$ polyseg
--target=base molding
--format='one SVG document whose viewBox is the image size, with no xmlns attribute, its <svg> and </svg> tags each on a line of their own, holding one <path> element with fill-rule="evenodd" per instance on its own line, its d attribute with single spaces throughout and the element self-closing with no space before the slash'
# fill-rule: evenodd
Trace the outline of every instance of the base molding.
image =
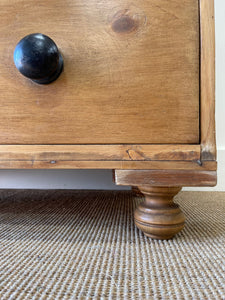
<svg viewBox="0 0 225 300">
<path fill-rule="evenodd" d="M 180 187 L 189 186 L 215 186 L 217 183 L 217 171 L 197 170 L 177 170 L 171 169 L 173 170 L 114 170 L 114 179 L 116 184 L 119 185 L 144 186 L 172 187 L 176 186 Z"/>
</svg>

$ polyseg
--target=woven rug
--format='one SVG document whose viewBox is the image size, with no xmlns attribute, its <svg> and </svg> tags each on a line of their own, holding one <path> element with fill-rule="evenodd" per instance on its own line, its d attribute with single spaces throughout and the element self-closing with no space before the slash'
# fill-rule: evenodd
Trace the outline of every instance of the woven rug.
<svg viewBox="0 0 225 300">
<path fill-rule="evenodd" d="M 135 227 L 133 219 L 133 209 L 143 199 L 135 196 L 129 191 L 65 191 L 1 190 L 0 195 L 0 299 L 14 300 L 31 299 L 144 299 L 225 299 L 225 255 L 224 251 L 225 241 L 225 193 L 205 192 L 182 192 L 176 199 L 187 217 L 186 228 L 172 240 L 164 241 L 158 241 L 147 238 Z"/>
</svg>

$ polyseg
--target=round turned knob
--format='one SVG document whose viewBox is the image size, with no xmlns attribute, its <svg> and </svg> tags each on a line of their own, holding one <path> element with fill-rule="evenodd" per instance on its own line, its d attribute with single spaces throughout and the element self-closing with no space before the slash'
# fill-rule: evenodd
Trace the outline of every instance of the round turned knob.
<svg viewBox="0 0 225 300">
<path fill-rule="evenodd" d="M 63 59 L 56 45 L 52 39 L 45 35 L 38 33 L 25 36 L 17 45 L 14 52 L 14 62 L 18 70 L 25 76 L 37 83 L 42 84 L 47 84 L 57 79 L 62 71 L 63 67 Z"/>
</svg>

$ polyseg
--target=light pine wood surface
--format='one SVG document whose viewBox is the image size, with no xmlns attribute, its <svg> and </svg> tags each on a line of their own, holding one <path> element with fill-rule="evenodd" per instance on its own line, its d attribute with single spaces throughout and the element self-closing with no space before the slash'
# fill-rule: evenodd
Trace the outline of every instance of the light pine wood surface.
<svg viewBox="0 0 225 300">
<path fill-rule="evenodd" d="M 177 186 L 181 187 L 186 186 L 215 186 L 217 182 L 217 176 L 216 171 L 194 170 L 195 169 L 191 170 L 115 170 L 114 177 L 116 184 L 121 185 L 144 186 L 161 187 L 159 186 L 166 187 L 172 187 Z"/>
<path fill-rule="evenodd" d="M 201 123 L 201 160 L 216 160 L 216 152 L 215 129 L 215 31 L 214 8 L 214 0 L 200 0 L 200 22 L 201 28 L 200 32 L 201 40 L 201 80 Z"/>
<path fill-rule="evenodd" d="M 0 169 L 112 169 L 125 170 L 123 169 L 132 170 L 148 170 L 146 169 L 155 170 L 181 170 L 186 171 L 190 170 L 209 171 L 216 171 L 217 167 L 217 163 L 214 161 L 206 161 L 202 163 L 195 162 L 189 161 L 109 161 L 105 160 L 101 161 L 94 161 L 90 160 L 86 161 L 64 160 L 50 160 L 46 159 L 40 160 L 25 160 L 11 159 L 9 160 L 0 160 Z M 176 182 L 176 177 L 174 177 L 174 185 Z"/>
<path fill-rule="evenodd" d="M 199 144 L 199 17 L 198 0 L 156 0 L 146 1 L 76 0 L 51 0 L 47 1 L 13 0 L 9 1 L 4 0 L 0 1 L 0 68 L 1 72 L 0 83 L 0 144 L 77 144 L 164 143 Z M 64 70 L 60 77 L 50 85 L 40 86 L 23 77 L 16 69 L 13 62 L 13 51 L 18 41 L 26 35 L 34 32 L 40 32 L 50 36 L 57 44 L 64 58 Z"/>
<path fill-rule="evenodd" d="M 200 145 L 0 145 L 0 160 L 31 160 L 36 161 L 40 160 L 81 161 L 86 161 L 90 160 L 95 161 L 149 161 L 196 161 L 200 160 Z"/>
</svg>

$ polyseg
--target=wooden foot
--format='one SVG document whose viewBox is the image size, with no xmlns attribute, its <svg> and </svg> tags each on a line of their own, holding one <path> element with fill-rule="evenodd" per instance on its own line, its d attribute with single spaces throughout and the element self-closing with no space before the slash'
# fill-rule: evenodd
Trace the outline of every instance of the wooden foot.
<svg viewBox="0 0 225 300">
<path fill-rule="evenodd" d="M 178 187 L 142 187 L 138 187 L 142 193 L 145 197 L 145 201 L 140 204 L 135 211 L 134 216 L 136 225 L 139 229 L 143 231 L 146 236 L 156 239 L 170 239 L 177 233 L 183 229 L 185 219 L 184 215 L 180 209 L 178 205 L 173 202 L 173 197 L 182 189 Z"/>
<path fill-rule="evenodd" d="M 135 196 L 139 196 L 143 195 L 139 189 L 138 187 L 132 186 L 132 192 L 133 192 Z"/>
</svg>

